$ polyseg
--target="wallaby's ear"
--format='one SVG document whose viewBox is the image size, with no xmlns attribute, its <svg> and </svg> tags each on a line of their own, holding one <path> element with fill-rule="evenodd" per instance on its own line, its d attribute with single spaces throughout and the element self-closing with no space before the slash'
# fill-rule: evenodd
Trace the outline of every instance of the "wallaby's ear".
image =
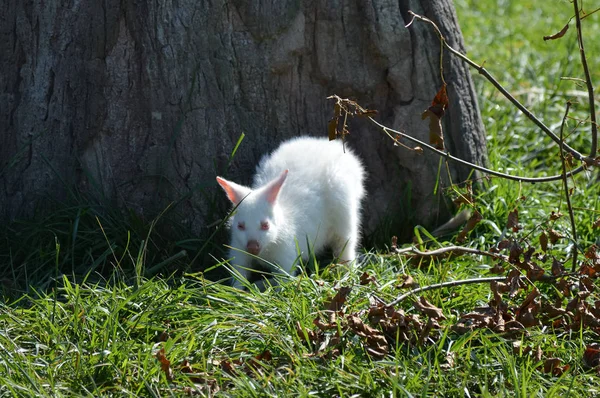
<svg viewBox="0 0 600 398">
<path fill-rule="evenodd" d="M 236 205 L 250 193 L 252 190 L 246 187 L 224 179 L 220 177 L 216 177 L 216 180 L 226 193 L 230 201 L 235 205 Z"/>
<path fill-rule="evenodd" d="M 264 189 L 265 189 L 266 200 L 271 204 L 275 203 L 281 188 L 288 174 L 288 170 L 286 168 L 281 174 L 281 175 L 267 184 Z"/>
</svg>

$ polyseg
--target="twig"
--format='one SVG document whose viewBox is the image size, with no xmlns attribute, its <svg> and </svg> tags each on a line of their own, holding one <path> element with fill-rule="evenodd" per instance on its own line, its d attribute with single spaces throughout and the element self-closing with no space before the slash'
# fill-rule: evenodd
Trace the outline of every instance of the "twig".
<svg viewBox="0 0 600 398">
<path fill-rule="evenodd" d="M 590 16 L 599 11 L 600 11 L 600 8 L 596 8 L 596 9 L 592 11 L 587 13 L 582 17 L 581 16 L 581 20 L 582 20 Z"/>
<path fill-rule="evenodd" d="M 562 175 L 558 175 L 546 177 L 526 177 L 513 175 L 500 172 L 469 162 L 454 156 L 447 152 L 442 151 L 418 139 L 404 133 L 385 126 L 371 117 L 368 118 L 379 127 L 393 140 L 400 145 L 404 145 L 396 140 L 390 133 L 391 132 L 405 138 L 410 141 L 415 143 L 422 147 L 426 148 L 447 159 L 452 161 L 483 172 L 487 174 L 507 179 L 521 182 L 536 183 L 555 181 L 562 179 Z M 577 174 L 585 169 L 582 165 L 569 172 L 568 176 L 576 175 Z"/>
<path fill-rule="evenodd" d="M 585 76 L 585 81 L 588 93 L 589 111 L 591 120 L 592 146 L 590 158 L 594 158 L 597 150 L 597 127 L 595 107 L 594 91 L 588 66 L 584 47 L 580 13 L 577 0 L 574 0 L 573 4 L 575 13 L 576 22 L 577 36 L 581 58 L 581 61 Z"/>
<path fill-rule="evenodd" d="M 563 172 L 563 183 L 570 220 L 573 238 L 572 255 L 572 272 L 575 272 L 576 268 L 578 251 L 577 248 L 577 233 L 574 216 L 573 209 L 571 203 L 568 182 L 566 174 L 566 160 L 564 154 L 563 145 L 561 144 L 560 147 L 560 154 Z M 561 123 L 560 132 L 561 143 L 563 138 L 563 132 L 571 105 L 571 101 L 568 101 L 566 107 L 565 113 Z"/>
<path fill-rule="evenodd" d="M 385 307 L 391 307 L 403 301 L 407 298 L 415 294 L 426 291 L 470 284 L 474 284 L 492 282 L 502 282 L 507 280 L 507 276 L 500 276 L 496 277 L 491 277 L 477 278 L 462 280 L 445 282 L 416 288 L 409 291 L 399 296 L 391 302 L 385 305 Z M 545 275 L 538 280 L 541 282 L 552 282 L 561 277 L 569 276 L 570 274 L 557 275 L 559 276 Z M 525 274 L 518 277 L 521 280 L 530 280 Z M 377 298 L 380 302 L 384 302 L 381 299 Z"/>
<path fill-rule="evenodd" d="M 506 280 L 506 276 L 501 276 L 499 277 L 495 277 L 477 278 L 462 280 L 439 283 L 439 284 L 430 285 L 413 289 L 401 295 L 397 298 L 391 302 L 385 305 L 385 307 L 391 307 L 403 301 L 407 298 L 415 294 L 431 290 L 440 289 L 448 287 L 452 287 L 469 284 L 485 283 L 495 281 L 501 282 Z M 522 275 L 519 279 L 527 279 L 526 275 Z"/>
<path fill-rule="evenodd" d="M 555 134 L 539 119 L 504 88 L 486 69 L 479 65 L 457 50 L 450 46 L 435 23 L 429 19 L 410 11 L 409 12 L 414 18 L 421 20 L 432 25 L 446 48 L 476 70 L 488 80 L 495 87 L 528 118 L 535 124 L 556 143 L 560 145 L 560 138 Z M 594 163 L 594 159 L 583 155 L 573 148 L 565 144 L 564 148 L 578 160 L 582 161 L 589 165 Z M 563 176 L 552 176 L 528 181 L 527 179 L 523 178 L 519 180 L 526 182 L 542 182 L 559 180 Z M 575 173 L 578 169 L 578 172 L 582 171 L 578 168 L 571 173 Z M 407 26 L 413 23 L 411 20 Z"/>
<path fill-rule="evenodd" d="M 398 254 L 405 254 L 412 253 L 419 256 L 426 257 L 434 257 L 443 254 L 449 254 L 456 253 L 481 255 L 496 259 L 508 264 L 515 265 L 509 261 L 509 256 L 498 253 L 494 253 L 487 251 L 460 246 L 449 246 L 425 252 L 419 250 L 413 247 L 402 249 L 397 249 L 394 251 Z M 555 276 L 542 275 L 538 280 L 546 281 L 555 279 Z M 530 261 L 523 263 L 531 268 L 536 268 L 535 264 Z"/>
<path fill-rule="evenodd" d="M 411 253 L 422 256 L 435 256 L 443 254 L 451 254 L 455 253 L 473 254 L 486 256 L 491 257 L 502 260 L 506 259 L 506 257 L 498 253 L 493 253 L 477 249 L 470 248 L 462 246 L 449 246 L 425 252 L 419 250 L 413 247 L 410 247 L 402 249 L 396 249 L 396 254 L 402 254 Z"/>
</svg>

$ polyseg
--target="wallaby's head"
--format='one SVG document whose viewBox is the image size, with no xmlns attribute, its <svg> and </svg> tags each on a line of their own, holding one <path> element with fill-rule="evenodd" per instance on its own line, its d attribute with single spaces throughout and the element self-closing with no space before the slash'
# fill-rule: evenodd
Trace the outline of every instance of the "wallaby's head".
<svg viewBox="0 0 600 398">
<path fill-rule="evenodd" d="M 231 219 L 232 241 L 230 246 L 242 249 L 254 255 L 259 255 L 263 250 L 267 250 L 269 245 L 277 241 L 282 216 L 277 205 L 277 198 L 287 176 L 288 170 L 285 170 L 281 175 L 268 183 L 254 190 L 221 178 L 217 176 L 217 181 L 226 193 L 228 198 L 237 208 Z"/>
</svg>

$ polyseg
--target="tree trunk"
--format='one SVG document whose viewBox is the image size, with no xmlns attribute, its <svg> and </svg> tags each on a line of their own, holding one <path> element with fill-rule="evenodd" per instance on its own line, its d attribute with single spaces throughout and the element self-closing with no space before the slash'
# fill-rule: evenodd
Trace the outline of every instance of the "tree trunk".
<svg viewBox="0 0 600 398">
<path fill-rule="evenodd" d="M 361 106 L 379 110 L 378 121 L 427 141 L 429 123 L 420 118 L 441 86 L 439 62 L 440 42 L 431 26 L 417 22 L 407 29 L 408 10 L 425 15 L 437 23 L 453 47 L 464 48 L 451 0 L 394 1 L 390 0 L 313 1 L 289 0 L 168 0 L 157 2 L 109 0 L 87 2 L 16 0 L 3 0 L 3 16 L 0 25 L 0 130 L 0 218 L 30 217 L 37 209 L 44 210 L 47 198 L 66 199 L 72 187 L 118 203 L 142 215 L 151 216 L 173 201 L 184 225 L 205 236 L 206 228 L 229 207 L 226 198 L 217 190 L 214 175 L 224 173 L 233 180 L 249 183 L 258 159 L 288 137 L 306 134 L 326 136 L 334 104 L 325 97 L 334 94 L 355 99 Z M 394 235 L 410 229 L 411 224 L 431 225 L 442 221 L 448 211 L 434 191 L 440 158 L 427 153 L 421 155 L 392 145 L 383 133 L 365 121 L 351 121 L 349 143 L 364 160 L 368 173 L 368 199 L 364 205 L 364 226 L 367 233 L 385 224 Z M 444 71 L 451 103 L 444 121 L 446 145 L 450 153 L 480 164 L 485 161 L 484 135 L 471 78 L 466 67 L 448 53 L 444 53 Z M 469 171 L 449 164 L 453 181 L 465 180 Z M 226 173 L 229 157 L 241 132 L 247 135 Z M 215 197 L 221 207 L 215 212 L 209 199 Z M 442 180 L 447 184 L 447 171 L 442 167 Z"/>
</svg>

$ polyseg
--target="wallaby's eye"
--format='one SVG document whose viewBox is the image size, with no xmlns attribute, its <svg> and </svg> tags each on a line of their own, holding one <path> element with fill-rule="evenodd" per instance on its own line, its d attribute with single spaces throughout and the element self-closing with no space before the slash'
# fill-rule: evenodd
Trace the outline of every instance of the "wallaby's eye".
<svg viewBox="0 0 600 398">
<path fill-rule="evenodd" d="M 238 227 L 238 230 L 244 231 L 245 229 L 245 223 L 243 222 L 238 222 L 237 229 Z"/>
<path fill-rule="evenodd" d="M 262 221 L 261 224 L 261 230 L 265 230 L 263 231 L 269 230 L 270 226 L 268 221 Z"/>
</svg>

